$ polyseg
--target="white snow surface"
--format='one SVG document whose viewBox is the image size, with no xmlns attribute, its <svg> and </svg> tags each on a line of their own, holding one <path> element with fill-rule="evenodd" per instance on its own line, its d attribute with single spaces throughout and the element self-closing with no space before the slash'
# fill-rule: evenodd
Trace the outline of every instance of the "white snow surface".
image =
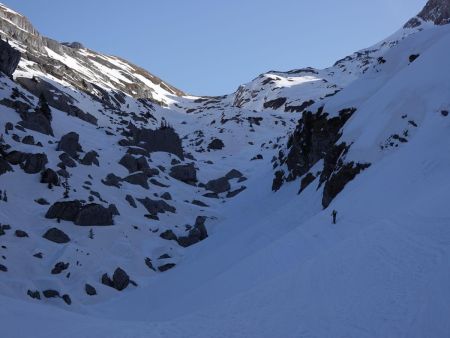
<svg viewBox="0 0 450 338">
<path fill-rule="evenodd" d="M 99 154 L 100 167 L 79 165 L 71 171 L 71 198 L 87 199 L 90 190 L 97 191 L 109 203 L 115 203 L 121 214 L 112 227 L 93 227 L 94 239 L 89 238 L 90 227 L 79 227 L 69 222 L 44 219 L 47 208 L 32 201 L 41 197 L 53 202 L 62 199 L 63 187 L 48 188 L 39 182 L 39 175 L 27 175 L 16 165 L 14 171 L 0 176 L 0 189 L 8 191 L 8 202 L 0 202 L 0 223 L 12 226 L 0 240 L 0 263 L 8 267 L 8 272 L 0 272 L 0 333 L 5 338 L 153 337 L 170 338 L 186 337 L 262 338 L 267 337 L 442 338 L 450 336 L 450 175 L 450 116 L 441 113 L 450 110 L 450 26 L 401 30 L 376 46 L 360 52 L 325 70 L 305 70 L 265 73 L 230 96 L 216 98 L 178 97 L 162 89 L 158 91 L 144 76 L 140 80 L 155 91 L 154 98 L 169 107 L 149 106 L 127 95 L 121 109 L 129 115 L 119 116 L 104 110 L 100 103 L 56 78 L 49 77 L 24 60 L 15 76 L 42 77 L 73 97 L 79 107 L 98 118 L 97 127 L 52 108 L 54 137 L 16 129 L 3 138 L 17 150 L 34 153 L 45 152 L 53 169 L 59 161 L 55 143 L 70 130 L 79 133 L 83 151 L 96 150 Z M 321 107 L 333 117 L 342 109 L 352 107 L 358 109 L 343 128 L 341 140 L 352 145 L 346 159 L 372 165 L 352 180 L 325 211 L 322 207 L 322 190 L 315 182 L 298 195 L 299 180 L 285 184 L 276 194 L 271 189 L 274 170 L 270 161 L 283 148 L 302 113 L 266 108 L 263 103 L 285 96 L 287 105 L 295 106 L 309 100 L 316 101 L 308 109 L 314 111 Z M 118 163 L 127 150 L 118 144 L 123 121 L 154 129 L 163 120 L 168 121 L 181 136 L 185 152 L 195 157 L 181 162 L 196 164 L 200 183 L 220 177 L 237 168 L 249 180 L 242 182 L 231 180 L 232 191 L 244 185 L 247 189 L 232 199 L 221 194 L 217 200 L 204 197 L 205 189 L 181 183 L 168 175 L 174 155 L 160 152 L 150 154 L 150 167 L 164 166 L 155 179 L 169 187 L 150 185 L 150 190 L 123 182 L 121 189 L 101 184 L 108 172 L 123 177 L 129 172 Z M 48 56 L 72 67 L 107 90 L 116 90 L 114 82 L 126 82 L 130 79 L 121 72 L 96 64 L 101 78 L 70 57 L 48 50 Z M 158 235 L 169 228 L 180 236 L 199 214 L 207 216 L 208 239 L 186 249 Z M 143 205 L 131 209 L 124 196 L 157 198 L 169 190 L 176 213 L 159 214 L 160 221 L 146 219 Z M 123 267 L 137 284 L 119 292 L 100 283 L 102 273 L 112 273 L 117 266 Z M 35 300 L 26 295 L 27 290 L 55 289 L 72 297 L 70 307 L 59 298 Z M 44 240 L 41 235 L 51 227 L 59 227 L 73 239 L 63 246 Z M 163 273 L 150 270 L 143 262 L 148 256 L 157 267 L 163 254 L 172 256 L 162 263 L 177 263 L 173 269 Z M 0 100 L 9 97 L 17 84 L 4 76 L 0 80 Z M 21 120 L 14 110 L 1 106 L 0 125 Z M 14 141 L 12 134 L 31 135 L 43 144 L 43 148 Z M 207 143 L 217 136 L 226 144 L 223 150 L 206 151 Z M 59 261 L 70 262 L 69 270 L 56 276 L 49 272 Z M 134 71 L 119 59 L 103 56 L 127 73 Z M 86 282 L 96 287 L 98 296 L 88 296 L 83 289 Z M 132 112 L 140 116 L 149 113 L 155 118 L 137 122 L 130 117 Z M 330 212 L 338 209 L 338 224 L 331 224 Z M 29 238 L 16 238 L 14 230 L 26 230 Z M 204 201 L 208 208 L 191 204 L 194 199 Z M 394 141 L 393 135 L 402 135 L 408 142 Z M 413 54 L 421 55 L 412 63 L 408 57 Z M 264 155 L 262 160 L 250 160 L 257 154 Z M 244 98 L 243 104 L 236 104 L 236 97 Z M 42 251 L 43 259 L 32 257 Z"/>
</svg>

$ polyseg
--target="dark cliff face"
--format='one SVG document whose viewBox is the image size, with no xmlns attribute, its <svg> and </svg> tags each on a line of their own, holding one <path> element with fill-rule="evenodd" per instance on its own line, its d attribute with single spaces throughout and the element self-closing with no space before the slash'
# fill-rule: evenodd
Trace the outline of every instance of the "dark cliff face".
<svg viewBox="0 0 450 338">
<path fill-rule="evenodd" d="M 406 23 L 405 28 L 412 28 L 417 27 L 421 25 L 421 20 L 426 21 L 432 22 L 437 25 L 445 25 L 450 23 L 450 0 L 431 0 L 427 2 L 424 8 L 417 16 L 418 17 L 413 18 Z"/>
<path fill-rule="evenodd" d="M 8 76 L 12 76 L 13 73 L 16 69 L 20 61 L 21 57 L 21 53 L 17 50 L 10 46 L 9 43 L 2 40 L 0 40 L 0 71 Z"/>
</svg>

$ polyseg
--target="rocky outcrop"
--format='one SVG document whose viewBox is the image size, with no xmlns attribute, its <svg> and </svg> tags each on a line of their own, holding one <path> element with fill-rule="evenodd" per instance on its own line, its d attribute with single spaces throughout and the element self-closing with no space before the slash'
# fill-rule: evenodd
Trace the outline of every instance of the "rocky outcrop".
<svg viewBox="0 0 450 338">
<path fill-rule="evenodd" d="M 437 25 L 445 25 L 450 23 L 450 2 L 447 0 L 429 0 L 423 9 L 418 15 L 407 22 L 404 27 L 407 28 L 413 28 L 421 25 L 423 21 L 431 22 Z"/>
<path fill-rule="evenodd" d="M 48 168 L 41 172 L 41 178 L 40 182 L 46 184 L 47 184 L 50 186 L 58 186 L 60 185 L 60 181 L 58 176 L 56 172 L 53 170 L 49 168 Z"/>
<path fill-rule="evenodd" d="M 8 172 L 12 172 L 13 170 L 11 166 L 8 162 L 7 160 L 2 157 L 0 157 L 0 176 Z"/>
<path fill-rule="evenodd" d="M 119 188 L 121 187 L 121 183 L 122 179 L 114 174 L 113 173 L 109 173 L 103 181 L 102 179 L 102 183 L 107 186 L 113 186 Z"/>
<path fill-rule="evenodd" d="M 177 240 L 180 246 L 184 247 L 188 247 L 197 243 L 207 238 L 208 236 L 207 230 L 205 225 L 206 217 L 202 216 L 198 216 L 196 219 L 195 226 L 189 231 L 188 236 L 183 237 L 179 237 Z"/>
<path fill-rule="evenodd" d="M 328 113 L 324 112 L 322 107 L 315 114 L 309 111 L 305 111 L 294 132 L 290 137 L 287 145 L 288 153 L 286 157 L 281 150 L 278 159 L 280 165 L 286 164 L 288 171 L 287 175 L 282 171 L 277 171 L 274 178 L 273 187 L 275 191 L 280 188 L 283 181 L 292 181 L 308 172 L 317 162 L 323 158 L 341 136 L 340 130 L 356 110 L 355 108 L 344 109 L 339 112 L 338 116 L 329 118 Z"/>
<path fill-rule="evenodd" d="M 83 158 L 80 161 L 81 164 L 89 166 L 94 165 L 99 166 L 99 162 L 98 160 L 99 154 L 95 151 L 92 150 L 92 151 L 87 152 Z"/>
<path fill-rule="evenodd" d="M 123 179 L 123 181 L 127 182 L 130 184 L 134 185 L 138 185 L 144 188 L 145 189 L 149 189 L 148 178 L 148 177 L 146 174 L 138 172 L 138 173 L 133 174 L 128 176 Z"/>
<path fill-rule="evenodd" d="M 71 201 L 57 202 L 52 205 L 44 216 L 49 219 L 55 219 L 69 221 L 81 226 L 108 226 L 114 224 L 113 218 L 114 214 L 110 208 L 106 208 L 101 205 L 94 203 L 83 205 L 81 201 L 77 200 Z"/>
<path fill-rule="evenodd" d="M 102 275 L 101 282 L 105 285 L 113 288 L 119 291 L 121 291 L 127 288 L 130 283 L 130 278 L 128 274 L 122 268 L 118 267 L 114 272 L 113 274 L 113 278 L 111 279 L 106 273 Z"/>
<path fill-rule="evenodd" d="M 114 225 L 113 217 L 115 213 L 113 208 L 106 208 L 101 205 L 95 203 L 91 203 L 86 205 L 82 207 L 77 216 L 74 222 L 76 225 L 85 226 L 107 226 Z"/>
<path fill-rule="evenodd" d="M 142 171 L 149 168 L 148 162 L 144 156 L 137 158 L 129 154 L 127 154 L 122 157 L 122 159 L 118 162 L 128 170 L 130 174 L 138 171 Z"/>
<path fill-rule="evenodd" d="M 206 189 L 218 194 L 224 192 L 229 191 L 231 187 L 229 182 L 227 178 L 226 177 L 222 177 L 217 179 L 209 181 L 206 185 Z"/>
<path fill-rule="evenodd" d="M 17 50 L 10 46 L 10 44 L 0 39 L 0 71 L 8 76 L 12 76 L 18 65 L 20 61 L 21 57 L 21 53 Z"/>
<path fill-rule="evenodd" d="M 319 186 L 325 183 L 322 201 L 322 207 L 327 208 L 332 201 L 344 188 L 352 180 L 362 171 L 369 167 L 370 163 L 355 163 L 353 162 L 345 163 L 345 157 L 350 147 L 344 143 L 333 146 L 324 158 L 324 167 L 320 177 Z"/>
<path fill-rule="evenodd" d="M 47 212 L 45 216 L 48 219 L 57 219 L 66 221 L 75 222 L 80 211 L 82 207 L 82 203 L 78 200 L 72 201 L 57 202 L 52 205 Z"/>
<path fill-rule="evenodd" d="M 56 150 L 59 151 L 63 151 L 69 155 L 73 158 L 78 158 L 78 152 L 82 152 L 82 148 L 79 142 L 79 135 L 75 132 L 69 132 L 69 133 L 61 137 Z"/>
<path fill-rule="evenodd" d="M 146 209 L 151 215 L 157 215 L 158 213 L 162 213 L 169 212 L 174 213 L 176 212 L 176 208 L 170 205 L 166 202 L 162 200 L 153 200 L 149 198 L 144 198 L 146 199 L 137 199 Z"/>
<path fill-rule="evenodd" d="M 52 242 L 59 244 L 64 244 L 70 242 L 70 237 L 61 230 L 57 228 L 50 228 L 42 237 Z"/>
<path fill-rule="evenodd" d="M 45 80 L 38 78 L 31 78 L 18 77 L 16 80 L 20 85 L 37 97 L 44 95 L 47 99 L 50 106 L 66 113 L 71 116 L 75 117 L 91 124 L 97 125 L 97 119 L 92 115 L 83 111 L 75 105 L 79 103 L 71 96 L 67 93 L 62 91 Z"/>
<path fill-rule="evenodd" d="M 173 166 L 170 171 L 170 176 L 176 179 L 185 183 L 190 184 L 192 185 L 197 183 L 197 176 L 196 169 L 193 163 L 189 163 L 191 164 Z"/>
<path fill-rule="evenodd" d="M 149 152 L 165 152 L 174 154 L 183 160 L 184 158 L 181 138 L 172 127 L 165 126 L 155 130 L 139 128 L 130 123 L 128 130 L 125 134 L 129 140 L 129 145 L 139 146 L 145 149 Z"/>
<path fill-rule="evenodd" d="M 21 163 L 21 167 L 25 173 L 30 174 L 36 174 L 42 171 L 45 167 L 48 162 L 48 160 L 46 154 L 27 154 L 25 161 Z"/>
<path fill-rule="evenodd" d="M 25 153 L 18 151 L 12 151 L 5 155 L 5 159 L 6 161 L 13 165 L 19 165 L 24 172 L 28 174 L 35 174 L 41 172 L 45 167 L 48 162 L 47 156 L 44 154 L 39 154 Z M 9 167 L 5 166 L 6 170 Z"/>
<path fill-rule="evenodd" d="M 208 150 L 220 150 L 224 148 L 225 146 L 222 140 L 215 138 L 208 144 Z"/>
</svg>

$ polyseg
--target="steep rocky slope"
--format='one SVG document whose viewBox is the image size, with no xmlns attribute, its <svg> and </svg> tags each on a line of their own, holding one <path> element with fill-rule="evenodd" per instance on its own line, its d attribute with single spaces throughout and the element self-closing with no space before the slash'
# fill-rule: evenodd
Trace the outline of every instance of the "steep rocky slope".
<svg viewBox="0 0 450 338">
<path fill-rule="evenodd" d="M 450 84 L 448 1 L 430 1 L 420 15 L 381 43 L 351 55 L 324 70 L 307 68 L 285 72 L 271 71 L 240 87 L 235 93 L 219 97 L 191 97 L 125 61 L 90 51 L 77 44 L 67 46 L 40 36 L 26 18 L 2 5 L 0 12 L 1 34 L 5 41 L 0 46 L 0 119 L 3 133 L 0 145 L 0 290 L 2 327 L 10 338 L 30 335 L 29 326 L 17 325 L 16 311 L 36 330 L 34 337 L 65 336 L 254 337 L 399 337 L 448 337 L 449 271 L 448 193 Z M 338 226 L 331 225 L 330 212 L 338 209 Z M 52 325 L 44 329 L 39 323 L 52 320 Z"/>
</svg>

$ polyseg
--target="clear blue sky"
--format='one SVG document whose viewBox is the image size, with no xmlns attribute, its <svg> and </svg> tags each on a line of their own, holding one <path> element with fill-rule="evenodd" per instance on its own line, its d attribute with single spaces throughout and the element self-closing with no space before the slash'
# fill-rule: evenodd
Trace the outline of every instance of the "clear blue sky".
<svg viewBox="0 0 450 338">
<path fill-rule="evenodd" d="M 123 57 L 139 65 L 177 87 L 192 94 L 219 95 L 232 92 L 241 84 L 249 81 L 261 73 L 271 69 L 286 70 L 308 66 L 325 67 L 356 50 L 367 47 L 393 33 L 424 6 L 427 0 L 126 0 L 0 0 L 6 5 L 27 16 L 41 33 L 60 41 L 80 41 L 91 49 Z"/>
</svg>

